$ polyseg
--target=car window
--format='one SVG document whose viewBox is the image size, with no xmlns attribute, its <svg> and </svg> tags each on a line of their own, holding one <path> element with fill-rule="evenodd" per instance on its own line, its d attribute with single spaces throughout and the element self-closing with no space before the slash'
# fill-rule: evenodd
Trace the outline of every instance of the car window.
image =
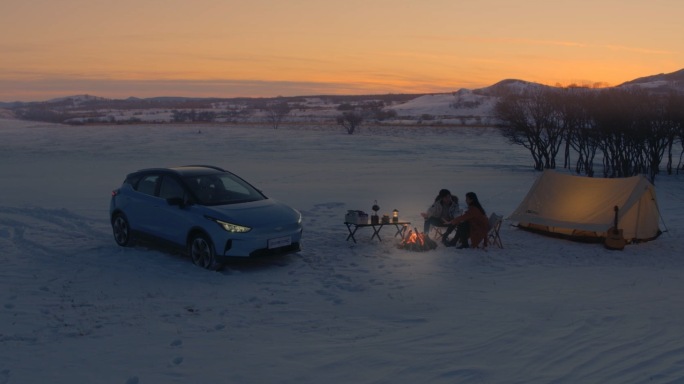
<svg viewBox="0 0 684 384">
<path fill-rule="evenodd" d="M 248 197 L 251 193 L 251 187 L 250 189 L 243 183 L 238 182 L 238 180 L 230 178 L 224 177 L 223 182 L 226 190 L 238 195 Z"/>
<path fill-rule="evenodd" d="M 184 198 L 184 189 L 176 179 L 172 177 L 167 176 L 162 178 L 159 196 L 164 199 L 177 198 Z"/>
<path fill-rule="evenodd" d="M 126 179 L 124 180 L 124 184 L 129 184 L 132 188 L 136 189 L 134 187 L 138 182 L 140 178 L 140 175 L 136 174 L 131 174 L 133 175 L 128 175 Z"/>
<path fill-rule="evenodd" d="M 217 205 L 238 203 L 261 200 L 265 198 L 261 193 L 239 178 L 229 173 L 195 176 L 184 179 L 201 204 L 208 205 Z"/>
<path fill-rule="evenodd" d="M 136 187 L 137 191 L 142 193 L 154 196 L 156 190 L 156 186 L 159 179 L 159 175 L 148 175 L 141 178 Z"/>
</svg>

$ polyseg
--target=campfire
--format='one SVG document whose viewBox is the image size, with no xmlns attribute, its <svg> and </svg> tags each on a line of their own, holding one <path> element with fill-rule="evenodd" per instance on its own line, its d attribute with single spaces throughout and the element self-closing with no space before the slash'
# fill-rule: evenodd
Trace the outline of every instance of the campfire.
<svg viewBox="0 0 684 384">
<path fill-rule="evenodd" d="M 399 249 L 404 249 L 412 251 L 417 251 L 419 252 L 431 250 L 437 248 L 437 243 L 429 238 L 430 237 L 426 234 L 418 232 L 418 230 L 414 228 L 415 229 L 409 231 L 399 245 Z"/>
</svg>

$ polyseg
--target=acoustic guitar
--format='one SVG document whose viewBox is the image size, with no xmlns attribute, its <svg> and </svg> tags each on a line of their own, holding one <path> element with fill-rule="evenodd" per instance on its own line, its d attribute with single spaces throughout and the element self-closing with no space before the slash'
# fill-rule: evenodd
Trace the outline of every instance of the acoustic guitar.
<svg viewBox="0 0 684 384">
<path fill-rule="evenodd" d="M 614 226 L 609 229 L 604 244 L 606 248 L 613 250 L 623 250 L 626 244 L 626 241 L 623 235 L 623 230 L 618 228 L 618 206 L 615 206 L 614 209 L 615 213 L 614 220 Z"/>
</svg>

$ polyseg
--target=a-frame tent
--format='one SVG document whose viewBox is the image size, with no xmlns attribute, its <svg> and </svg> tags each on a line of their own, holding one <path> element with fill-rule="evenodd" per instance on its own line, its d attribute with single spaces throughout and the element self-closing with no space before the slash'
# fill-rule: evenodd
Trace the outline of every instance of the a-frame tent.
<svg viewBox="0 0 684 384">
<path fill-rule="evenodd" d="M 518 227 L 546 234 L 560 236 L 578 240 L 603 240 L 615 221 L 615 206 L 618 206 L 618 228 L 622 229 L 624 238 L 629 242 L 653 240 L 661 234 L 659 227 L 660 215 L 654 186 L 643 175 L 625 178 L 592 178 L 565 174 L 551 170 L 545 170 L 538 178 L 522 202 L 509 218 L 512 222 L 517 223 Z"/>
</svg>

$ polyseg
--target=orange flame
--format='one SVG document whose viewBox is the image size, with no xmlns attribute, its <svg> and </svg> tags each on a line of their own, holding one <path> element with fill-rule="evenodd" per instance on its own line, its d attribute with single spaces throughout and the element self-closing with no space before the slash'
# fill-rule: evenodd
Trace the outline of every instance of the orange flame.
<svg viewBox="0 0 684 384">
<path fill-rule="evenodd" d="M 406 237 L 402 242 L 402 246 L 403 245 L 415 244 L 421 247 L 423 247 L 425 244 L 424 234 L 412 231 L 411 229 Z"/>
<path fill-rule="evenodd" d="M 427 234 L 419 232 L 417 229 L 409 230 L 409 231 L 401 242 L 398 248 L 414 251 L 424 251 L 434 249 L 437 247 L 437 244 L 429 238 Z"/>
</svg>

